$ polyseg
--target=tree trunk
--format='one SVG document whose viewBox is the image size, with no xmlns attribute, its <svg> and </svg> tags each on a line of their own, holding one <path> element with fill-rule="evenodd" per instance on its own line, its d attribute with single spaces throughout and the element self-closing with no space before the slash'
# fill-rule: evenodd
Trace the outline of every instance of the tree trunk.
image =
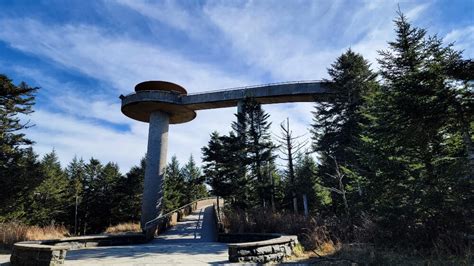
<svg viewBox="0 0 474 266">
<path fill-rule="evenodd" d="M 293 205 L 294 213 L 297 214 L 298 212 L 297 200 L 296 193 L 293 192 L 292 194 L 293 198 Z"/>
<path fill-rule="evenodd" d="M 304 214 L 307 218 L 309 213 L 308 208 L 307 196 L 305 193 L 303 196 L 303 197 Z"/>
</svg>

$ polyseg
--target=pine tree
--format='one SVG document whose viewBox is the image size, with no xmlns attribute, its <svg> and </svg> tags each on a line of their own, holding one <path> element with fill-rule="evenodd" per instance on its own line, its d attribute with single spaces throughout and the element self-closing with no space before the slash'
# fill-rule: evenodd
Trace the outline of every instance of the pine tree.
<svg viewBox="0 0 474 266">
<path fill-rule="evenodd" d="M 99 187 L 96 185 L 102 171 L 103 166 L 101 162 L 97 159 L 91 158 L 85 166 L 85 177 L 83 183 L 83 202 L 82 209 L 79 210 L 79 214 L 81 226 L 81 234 L 94 233 L 100 232 L 100 229 L 96 227 L 97 223 L 94 220 L 94 214 L 99 206 L 94 205 L 97 203 L 96 194 Z"/>
<path fill-rule="evenodd" d="M 173 156 L 170 163 L 168 165 L 166 170 L 166 174 L 164 186 L 164 200 L 163 198 L 164 213 L 171 211 L 185 205 L 186 201 L 185 194 L 185 181 L 178 161 L 176 157 L 177 156 Z"/>
<path fill-rule="evenodd" d="M 80 160 L 75 156 L 71 162 L 70 162 L 65 171 L 69 181 L 69 186 L 70 204 L 68 214 L 73 219 L 69 221 L 69 223 L 73 229 L 74 235 L 77 235 L 79 232 L 78 228 L 80 228 L 79 221 L 79 210 L 82 209 L 83 199 L 83 185 L 85 178 L 85 164 L 82 158 Z"/>
<path fill-rule="evenodd" d="M 367 122 L 361 111 L 366 95 L 372 93 L 377 87 L 376 76 L 370 69 L 370 64 L 360 55 L 349 49 L 336 60 L 328 70 L 331 79 L 326 81 L 332 89 L 337 92 L 330 101 L 317 104 L 316 109 L 313 113 L 314 117 L 312 128 L 313 149 L 319 153 L 320 159 L 320 165 L 318 169 L 318 174 L 321 178 L 323 187 L 339 187 L 339 182 L 331 176 L 336 175 L 336 160 L 343 169 L 352 172 L 345 175 L 352 178 L 346 178 L 343 185 L 347 186 L 347 190 L 360 192 L 364 173 L 358 161 L 359 137 L 361 133 L 361 125 Z M 333 202 L 337 210 L 343 208 L 343 203 L 339 195 L 333 194 Z M 358 193 L 347 196 L 354 197 L 358 200 L 364 200 Z"/>
<path fill-rule="evenodd" d="M 116 223 L 113 219 L 112 212 L 113 209 L 116 205 L 115 191 L 117 186 L 118 181 L 122 178 L 118 165 L 115 163 L 109 162 L 103 166 L 99 174 L 97 179 L 95 179 L 93 183 L 94 189 L 94 195 L 92 199 L 93 205 L 90 211 L 93 218 L 89 222 L 96 232 L 97 231 L 102 232 L 106 227 Z"/>
<path fill-rule="evenodd" d="M 33 191 L 43 180 L 43 175 L 40 163 L 38 161 L 38 155 L 34 153 L 33 149 L 30 147 L 23 150 L 21 157 L 17 158 L 17 163 L 14 167 L 6 169 L 3 173 L 12 171 L 10 176 L 1 176 L 0 180 L 2 181 L 1 185 L 2 189 L 0 204 L 0 222 L 13 220 L 18 221 L 29 222 L 29 208 L 31 204 L 31 195 Z"/>
<path fill-rule="evenodd" d="M 381 52 L 379 61 L 383 83 L 380 89 L 367 97 L 367 104 L 363 111 L 369 123 L 362 137 L 364 150 L 360 154 L 370 173 L 367 197 L 371 199 L 371 206 L 379 218 L 381 227 L 388 228 L 397 239 L 429 244 L 446 230 L 466 230 L 466 214 L 465 209 L 469 207 L 469 182 L 459 177 L 466 176 L 467 168 L 466 152 L 463 148 L 460 128 L 453 123 L 456 117 L 452 100 L 456 92 L 449 82 L 449 66 L 460 56 L 449 47 L 443 47 L 441 40 L 435 37 L 427 37 L 424 29 L 413 27 L 401 12 L 396 20 L 396 40 L 389 43 L 389 49 Z"/>
<path fill-rule="evenodd" d="M 255 200 L 262 206 L 266 206 L 271 200 L 271 179 L 267 176 L 264 175 L 265 165 L 275 159 L 274 151 L 276 147 L 271 140 L 270 129 L 271 123 L 268 122 L 269 114 L 265 113 L 261 107 L 262 106 L 249 98 L 244 104 L 244 113 L 247 127 L 244 133 L 240 133 L 241 136 L 245 136 L 244 142 L 247 161 L 249 164 L 250 171 L 247 178 L 251 181 L 249 184 L 256 194 Z"/>
<path fill-rule="evenodd" d="M 26 83 L 22 82 L 16 87 L 7 76 L 0 74 L 0 169 L 3 171 L 16 163 L 15 159 L 22 156 L 20 155 L 21 145 L 28 145 L 32 144 L 32 141 L 28 139 L 22 131 L 32 126 L 28 121 L 26 122 L 21 119 L 20 115 L 30 115 L 33 111 L 32 107 L 35 103 L 35 94 L 38 88 L 29 87 Z M 6 175 L 0 175 L 3 177 Z"/>
<path fill-rule="evenodd" d="M 242 105 L 242 110 L 236 115 L 237 121 L 232 124 L 233 131 L 227 136 L 220 136 L 216 133 L 212 134 L 208 146 L 203 148 L 204 174 L 209 177 L 207 181 L 217 195 L 226 197 L 233 206 L 245 209 L 255 205 L 268 206 L 272 200 L 272 175 L 269 170 L 275 158 L 273 153 L 276 147 L 271 141 L 269 129 L 271 123 L 268 122 L 269 115 L 262 110 L 261 105 L 250 99 L 246 99 Z"/>
<path fill-rule="evenodd" d="M 25 219 L 25 214 L 28 203 L 29 194 L 41 181 L 40 168 L 34 153 L 30 146 L 33 142 L 25 136 L 24 130 L 32 126 L 27 119 L 27 116 L 33 112 L 33 106 L 35 103 L 35 94 L 38 88 L 29 87 L 26 83 L 20 83 L 17 87 L 7 76 L 0 74 L 0 186 L 3 190 L 0 194 L 0 220 L 19 219 Z"/>
<path fill-rule="evenodd" d="M 198 199 L 203 198 L 207 196 L 207 190 L 204 184 L 204 178 L 202 177 L 200 168 L 196 164 L 192 155 L 191 155 L 188 162 L 183 167 L 181 170 L 184 177 L 185 185 L 185 193 L 186 203 L 189 203 Z"/>
<path fill-rule="evenodd" d="M 66 175 L 62 169 L 54 149 L 51 153 L 45 155 L 42 160 L 41 163 L 42 174 L 44 178 L 40 185 L 36 187 L 30 195 L 31 199 L 30 212 L 30 219 L 33 224 L 45 225 L 53 223 L 62 223 L 68 220 L 69 217 L 66 217 L 69 198 L 68 189 L 68 181 Z"/>
<path fill-rule="evenodd" d="M 325 209 L 327 205 L 331 203 L 330 191 L 326 188 L 319 183 L 321 183 L 320 179 L 317 174 L 317 166 L 315 161 L 310 155 L 306 154 L 300 154 L 302 155 L 296 156 L 297 160 L 295 162 L 295 178 L 294 185 L 296 192 L 298 196 L 306 195 L 310 212 L 314 213 L 321 212 L 321 210 Z M 303 201 L 298 201 L 299 205 L 298 209 L 303 210 Z"/>
<path fill-rule="evenodd" d="M 216 132 L 212 132 L 210 141 L 207 146 L 202 148 L 203 156 L 203 172 L 206 179 L 206 183 L 211 186 L 213 195 L 224 198 L 235 207 L 246 208 L 248 204 L 246 200 L 248 196 L 247 190 L 248 186 L 248 181 L 242 170 L 242 161 L 238 161 L 242 159 L 242 146 L 239 141 L 240 137 L 231 132 L 228 136 L 221 136 Z"/>
<path fill-rule="evenodd" d="M 114 206 L 112 210 L 112 215 L 117 223 L 123 222 L 138 221 L 140 220 L 142 198 L 146 159 L 145 157 L 140 160 L 140 165 L 132 167 L 126 175 L 123 175 L 117 183 L 114 194 Z"/>
</svg>

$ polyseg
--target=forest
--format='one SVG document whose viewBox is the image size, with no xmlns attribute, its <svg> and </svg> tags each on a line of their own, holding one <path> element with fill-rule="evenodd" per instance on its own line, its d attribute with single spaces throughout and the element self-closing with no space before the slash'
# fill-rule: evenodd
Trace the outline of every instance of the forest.
<svg viewBox="0 0 474 266">
<path fill-rule="evenodd" d="M 202 148 L 202 167 L 198 166 L 192 157 L 182 166 L 174 156 L 166 168 L 164 208 L 170 210 L 210 194 L 226 199 L 228 217 L 243 215 L 258 224 L 258 213 L 265 212 L 303 216 L 326 228 L 330 237 L 345 241 L 366 241 L 389 247 L 404 247 L 423 251 L 442 246 L 448 252 L 465 252 L 466 236 L 472 235 L 474 160 L 474 62 L 436 36 L 428 36 L 425 29 L 413 26 L 402 13 L 395 20 L 395 39 L 388 42 L 387 49 L 378 52 L 378 71 L 360 54 L 349 49 L 339 56 L 328 69 L 328 85 L 337 92 L 327 102 L 315 102 L 309 133 L 312 137 L 308 140 L 292 134 L 290 119 L 279 125 L 272 125 L 262 106 L 250 98 L 246 100 L 241 113 L 237 114 L 228 134 L 213 132 L 207 145 Z M 1 75 L 0 110 L 0 222 L 16 221 L 32 225 L 62 224 L 73 234 L 100 233 L 109 225 L 139 220 L 145 159 L 125 174 L 121 174 L 118 165 L 112 162 L 103 163 L 93 158 L 87 161 L 76 157 L 63 169 L 54 150 L 40 159 L 33 149 L 34 143 L 26 134 L 29 126 L 20 117 L 32 113 L 38 89 L 23 83 L 15 86 L 6 75 Z M 270 128 L 276 126 L 280 131 L 279 136 L 272 136 Z M 205 184 L 212 188 L 208 193 Z"/>
<path fill-rule="evenodd" d="M 395 23 L 396 40 L 388 42 L 388 49 L 379 52 L 379 71 L 373 71 L 368 61 L 350 49 L 337 58 L 328 69 L 328 83 L 337 93 L 331 100 L 315 104 L 311 129 L 311 148 L 304 149 L 304 141 L 292 135 L 291 124 L 287 122 L 280 125 L 281 134 L 276 140 L 272 140 L 267 112 L 249 98 L 244 107 L 244 112 L 236 116 L 232 131 L 227 135 L 212 134 L 208 146 L 203 148 L 204 173 L 215 194 L 227 199 L 233 208 L 248 213 L 258 207 L 297 213 L 304 213 L 304 197 L 311 215 L 318 218 L 319 222 L 330 227 L 333 234 L 346 241 L 359 241 L 364 234 L 363 240 L 388 245 L 429 249 L 442 243 L 463 243 L 465 236 L 471 233 L 472 227 L 474 160 L 473 131 L 474 127 L 473 62 L 462 58 L 462 54 L 435 36 L 427 36 L 426 30 L 413 27 L 401 13 Z M 283 151 L 280 156 L 287 164 L 281 169 L 277 169 L 275 162 L 277 148 Z"/>
</svg>

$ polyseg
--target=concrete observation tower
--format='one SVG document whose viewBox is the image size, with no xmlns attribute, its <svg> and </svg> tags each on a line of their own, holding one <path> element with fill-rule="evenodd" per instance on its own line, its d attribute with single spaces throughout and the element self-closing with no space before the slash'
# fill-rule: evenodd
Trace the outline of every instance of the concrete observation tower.
<svg viewBox="0 0 474 266">
<path fill-rule="evenodd" d="M 122 101 L 121 111 L 127 116 L 136 120 L 149 123 L 149 132 L 142 208 L 141 227 L 145 230 L 146 223 L 161 215 L 163 194 L 162 187 L 166 165 L 168 142 L 168 134 L 169 124 L 176 124 L 188 122 L 195 118 L 197 110 L 211 109 L 240 106 L 246 98 L 251 98 L 262 104 L 325 101 L 332 92 L 326 83 L 318 81 L 310 81 L 279 83 L 230 89 L 224 90 L 190 94 L 181 86 L 170 82 L 162 81 L 147 81 L 135 85 L 135 93 L 119 97 Z"/>
</svg>

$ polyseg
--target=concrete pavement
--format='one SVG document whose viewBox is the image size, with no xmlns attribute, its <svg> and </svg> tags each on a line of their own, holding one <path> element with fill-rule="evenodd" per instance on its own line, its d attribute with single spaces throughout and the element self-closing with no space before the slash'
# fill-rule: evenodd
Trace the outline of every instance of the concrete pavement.
<svg viewBox="0 0 474 266">
<path fill-rule="evenodd" d="M 117 246 L 89 248 L 78 250 L 68 251 L 66 258 L 66 265 L 155 265 L 159 264 L 170 265 L 181 264 L 190 265 L 219 264 L 228 263 L 228 250 L 226 244 L 215 242 L 216 236 L 212 206 L 207 206 L 193 212 L 172 228 L 149 243 L 138 245 Z"/>
</svg>

